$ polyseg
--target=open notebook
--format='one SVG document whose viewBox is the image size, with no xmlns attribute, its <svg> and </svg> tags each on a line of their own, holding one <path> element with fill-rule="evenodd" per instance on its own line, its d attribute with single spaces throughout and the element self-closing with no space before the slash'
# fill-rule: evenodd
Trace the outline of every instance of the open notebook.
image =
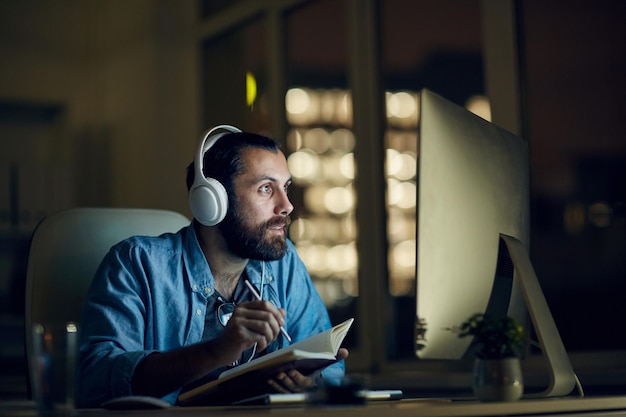
<svg viewBox="0 0 626 417">
<path fill-rule="evenodd" d="M 351 318 L 325 331 L 293 344 L 255 359 L 250 362 L 225 371 L 216 379 L 206 382 L 199 381 L 183 388 L 178 398 L 178 405 L 199 405 L 228 404 L 241 399 L 263 394 L 266 387 L 265 381 L 271 378 L 278 373 L 294 369 L 305 375 L 310 375 L 325 368 L 337 361 L 336 354 L 355 319 Z"/>
</svg>

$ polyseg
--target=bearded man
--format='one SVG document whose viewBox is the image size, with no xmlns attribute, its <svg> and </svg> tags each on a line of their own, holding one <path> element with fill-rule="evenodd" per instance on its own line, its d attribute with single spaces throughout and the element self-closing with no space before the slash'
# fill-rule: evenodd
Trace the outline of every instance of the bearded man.
<svg viewBox="0 0 626 417">
<path fill-rule="evenodd" d="M 174 404 L 182 387 L 200 378 L 205 380 L 216 379 L 224 370 L 331 328 L 328 313 L 287 233 L 293 207 L 287 194 L 292 181 L 285 157 L 274 140 L 222 124 L 204 134 L 194 160 L 187 170 L 187 184 L 194 221 L 180 231 L 155 237 L 135 236 L 118 243 L 106 255 L 97 271 L 85 301 L 81 334 L 78 397 L 79 407 L 96 407 L 111 399 L 128 396 L 152 396 Z M 305 376 L 296 371 L 281 372 L 262 384 L 267 392 L 300 392 L 315 386 L 317 378 L 340 379 L 344 374 L 344 360 L 349 352 L 342 347 L 337 355 L 340 361 L 323 370 L 320 376 Z"/>
</svg>

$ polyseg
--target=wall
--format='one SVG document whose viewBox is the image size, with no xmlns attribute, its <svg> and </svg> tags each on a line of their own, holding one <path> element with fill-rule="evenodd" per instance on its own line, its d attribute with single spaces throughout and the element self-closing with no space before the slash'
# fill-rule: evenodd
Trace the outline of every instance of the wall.
<svg viewBox="0 0 626 417">
<path fill-rule="evenodd" d="M 0 232 L 0 398 L 24 398 L 26 392 L 23 338 L 24 284 L 29 238 L 37 222 L 45 215 L 74 206 L 152 207 L 176 210 L 189 216 L 184 178 L 203 127 L 199 123 L 198 59 L 194 32 L 196 15 L 195 2 L 175 2 L 163 0 L 59 0 L 11 1 L 1 0 L 0 6 Z"/>
<path fill-rule="evenodd" d="M 62 163 L 69 172 L 70 197 L 50 210 L 83 205 L 162 207 L 187 212 L 184 170 L 191 160 L 195 144 L 202 128 L 198 122 L 198 76 L 194 32 L 195 10 L 192 2 L 177 3 L 155 0 L 132 1 L 63 1 L 42 0 L 35 2 L 0 2 L 0 53 L 3 63 L 0 69 L 0 100 L 5 103 L 52 104 L 63 110 L 62 127 L 55 145 L 63 149 Z M 3 147 L 12 147 L 14 143 L 10 137 L 2 137 Z M 7 205 L 4 194 L 1 200 L 3 208 Z"/>
</svg>

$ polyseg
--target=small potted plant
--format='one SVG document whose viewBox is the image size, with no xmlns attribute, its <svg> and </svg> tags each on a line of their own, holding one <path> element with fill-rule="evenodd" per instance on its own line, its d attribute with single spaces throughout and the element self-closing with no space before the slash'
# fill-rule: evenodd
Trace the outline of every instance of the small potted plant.
<svg viewBox="0 0 626 417">
<path fill-rule="evenodd" d="M 460 337 L 473 337 L 470 347 L 476 357 L 472 385 L 475 396 L 482 401 L 513 401 L 519 399 L 523 393 L 523 381 L 520 363 L 526 339 L 524 330 L 520 323 L 512 317 L 480 314 L 474 314 L 457 329 Z"/>
</svg>

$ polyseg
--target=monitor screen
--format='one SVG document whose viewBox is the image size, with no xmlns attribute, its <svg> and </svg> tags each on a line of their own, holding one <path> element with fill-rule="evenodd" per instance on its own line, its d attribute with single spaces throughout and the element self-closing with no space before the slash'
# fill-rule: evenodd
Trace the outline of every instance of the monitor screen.
<svg viewBox="0 0 626 417">
<path fill-rule="evenodd" d="M 415 354 L 420 359 L 461 359 L 469 357 L 471 338 L 460 338 L 451 329 L 458 326 L 475 313 L 505 314 L 515 317 L 528 329 L 530 322 L 537 333 L 544 354 L 549 354 L 549 362 L 564 367 L 568 378 L 573 372 L 550 313 L 527 256 L 530 230 L 530 196 L 528 144 L 525 140 L 477 116 L 465 109 L 428 90 L 420 92 L 417 220 Z M 572 391 L 571 378 L 562 390 Z"/>
</svg>

